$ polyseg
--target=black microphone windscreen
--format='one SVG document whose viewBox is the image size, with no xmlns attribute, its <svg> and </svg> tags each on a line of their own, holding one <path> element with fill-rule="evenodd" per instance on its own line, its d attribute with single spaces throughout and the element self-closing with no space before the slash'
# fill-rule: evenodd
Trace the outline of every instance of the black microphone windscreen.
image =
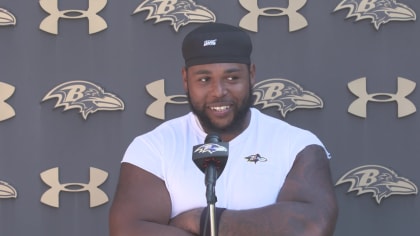
<svg viewBox="0 0 420 236">
<path fill-rule="evenodd" d="M 208 134 L 205 139 L 205 143 L 217 143 L 222 141 L 218 134 L 212 133 L 213 134 Z"/>
<path fill-rule="evenodd" d="M 226 165 L 228 157 L 229 149 L 229 144 L 226 142 L 222 142 L 218 134 L 209 134 L 205 139 L 205 143 L 203 144 L 195 145 L 193 148 L 193 154 L 192 159 L 199 169 L 205 174 L 206 169 L 210 164 L 214 165 L 217 169 L 218 174 L 217 178 L 222 172 Z"/>
</svg>

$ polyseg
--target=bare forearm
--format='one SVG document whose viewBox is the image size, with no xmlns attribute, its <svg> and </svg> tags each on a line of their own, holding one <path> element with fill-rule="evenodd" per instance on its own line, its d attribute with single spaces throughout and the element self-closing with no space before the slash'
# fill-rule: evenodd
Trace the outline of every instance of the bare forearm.
<svg viewBox="0 0 420 236">
<path fill-rule="evenodd" d="M 140 236 L 138 235 L 147 236 L 169 235 L 174 236 L 197 236 L 188 232 L 173 226 L 160 224 L 156 223 L 143 221 L 140 221 L 135 224 L 129 224 L 119 225 L 115 223 L 110 223 L 110 236 Z"/>
<path fill-rule="evenodd" d="M 257 236 L 263 235 L 300 236 L 332 236 L 334 230 L 336 213 L 333 209 L 329 210 L 318 209 L 306 203 L 294 202 L 285 202 L 261 208 L 241 211 L 236 211 L 226 210 L 222 215 L 219 230 L 219 236 L 234 236 L 238 235 Z"/>
</svg>

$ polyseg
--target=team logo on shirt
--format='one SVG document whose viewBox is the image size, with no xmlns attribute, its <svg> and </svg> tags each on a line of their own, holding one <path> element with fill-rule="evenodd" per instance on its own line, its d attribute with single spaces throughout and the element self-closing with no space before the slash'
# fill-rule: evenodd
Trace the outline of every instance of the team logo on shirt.
<svg viewBox="0 0 420 236">
<path fill-rule="evenodd" d="M 400 195 L 417 194 L 418 192 L 417 186 L 412 182 L 406 178 L 398 176 L 394 171 L 382 166 L 376 165 L 364 165 L 356 168 L 349 171 L 345 174 L 337 181 L 336 186 L 350 181 L 351 185 L 348 192 L 353 191 L 358 191 L 357 195 L 368 193 L 372 193 L 377 203 L 380 204 L 381 200 L 392 195 Z"/>
<path fill-rule="evenodd" d="M 155 19 L 157 23 L 164 21 L 170 21 L 175 31 L 178 32 L 179 28 L 190 23 L 201 23 L 214 22 L 216 21 L 216 17 L 213 12 L 212 12 L 204 6 L 198 5 L 192 0 L 145 0 L 137 7 L 133 13 L 134 14 L 139 12 L 148 10 L 150 12 L 145 20 Z"/>
<path fill-rule="evenodd" d="M 264 157 L 263 157 L 259 154 L 253 154 L 255 155 L 251 155 L 247 157 L 244 158 L 247 159 L 248 162 L 254 162 L 256 164 L 258 162 L 266 162 L 268 159 Z"/>
<path fill-rule="evenodd" d="M 193 152 L 198 153 L 209 153 L 211 154 L 215 152 L 226 152 L 228 151 L 227 148 L 218 144 L 212 143 L 207 143 L 209 144 L 204 144 L 198 148 Z"/>
<path fill-rule="evenodd" d="M 396 2 L 396 0 L 342 0 L 338 6 L 334 10 L 334 12 L 340 10 L 347 8 L 349 9 L 349 13 L 348 13 L 346 18 L 352 17 L 356 17 L 356 21 L 367 19 L 371 19 L 371 23 L 374 24 L 375 29 L 378 30 L 381 25 L 386 23 L 390 21 L 405 21 L 416 20 L 416 14 L 411 8 L 406 5 Z"/>
<path fill-rule="evenodd" d="M 294 110 L 298 108 L 323 108 L 323 103 L 322 99 L 315 94 L 309 91 L 304 90 L 301 86 L 289 80 L 278 78 L 273 78 L 271 79 L 267 79 L 255 84 L 253 91 L 253 96 L 255 94 L 256 98 L 254 105 L 262 104 L 262 109 L 270 107 L 277 107 L 284 118 L 287 113 Z"/>
</svg>

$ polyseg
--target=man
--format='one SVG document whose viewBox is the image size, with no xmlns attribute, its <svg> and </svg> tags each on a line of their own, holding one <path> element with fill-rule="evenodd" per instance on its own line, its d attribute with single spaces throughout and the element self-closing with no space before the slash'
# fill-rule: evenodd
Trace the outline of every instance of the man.
<svg viewBox="0 0 420 236">
<path fill-rule="evenodd" d="M 252 88 L 255 82 L 255 66 L 250 60 L 252 45 L 249 36 L 237 27 L 218 23 L 208 23 L 190 32 L 183 41 L 182 51 L 186 66 L 182 70 L 183 84 L 193 113 L 165 122 L 152 131 L 135 138 L 128 148 L 122 161 L 118 186 L 110 213 L 110 236 L 158 235 L 203 235 L 207 205 L 205 193 L 204 175 L 192 160 L 192 147 L 203 143 L 208 133 L 217 133 L 223 142 L 229 142 L 229 156 L 225 169 L 217 180 L 215 191 L 217 197 L 215 218 L 218 236 L 238 235 L 261 236 L 273 235 L 326 236 L 333 235 L 338 209 L 330 173 L 327 151 L 319 139 L 310 132 L 290 125 L 280 120 L 268 116 L 251 107 L 252 101 Z M 205 235 L 209 235 L 207 226 Z"/>
</svg>

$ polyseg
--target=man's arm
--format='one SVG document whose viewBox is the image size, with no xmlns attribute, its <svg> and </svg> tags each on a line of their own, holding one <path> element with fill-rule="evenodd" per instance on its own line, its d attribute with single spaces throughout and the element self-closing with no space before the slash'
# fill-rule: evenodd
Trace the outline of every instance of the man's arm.
<svg viewBox="0 0 420 236">
<path fill-rule="evenodd" d="M 310 145 L 298 154 L 294 164 L 286 179 L 282 188 L 278 196 L 276 204 L 261 208 L 243 211 L 225 211 L 222 216 L 219 236 L 237 235 L 270 235 L 331 236 L 333 234 L 338 213 L 338 209 L 330 173 L 329 162 L 323 149 L 316 145 Z"/>
<path fill-rule="evenodd" d="M 168 235 L 179 236 L 192 236 L 192 234 L 178 228 L 168 225 L 170 219 L 171 205 L 169 194 L 163 181 L 156 176 L 140 168 L 128 163 L 122 163 L 120 171 L 120 175 L 116 193 L 110 210 L 109 223 L 110 236 Z"/>
<path fill-rule="evenodd" d="M 297 156 L 293 166 L 286 179 L 283 186 L 278 195 L 276 203 L 265 207 L 241 211 L 228 210 L 224 211 L 221 217 L 218 236 L 224 236 L 243 235 L 252 236 L 271 235 L 292 236 L 332 236 L 334 231 L 338 213 L 338 209 L 330 173 L 329 161 L 323 148 L 317 145 L 310 145 L 300 152 Z M 195 233 L 199 232 L 198 226 L 192 230 L 190 230 L 182 224 L 199 226 L 199 220 L 194 216 L 197 209 L 179 215 L 170 223 L 176 226 L 188 230 Z"/>
</svg>

